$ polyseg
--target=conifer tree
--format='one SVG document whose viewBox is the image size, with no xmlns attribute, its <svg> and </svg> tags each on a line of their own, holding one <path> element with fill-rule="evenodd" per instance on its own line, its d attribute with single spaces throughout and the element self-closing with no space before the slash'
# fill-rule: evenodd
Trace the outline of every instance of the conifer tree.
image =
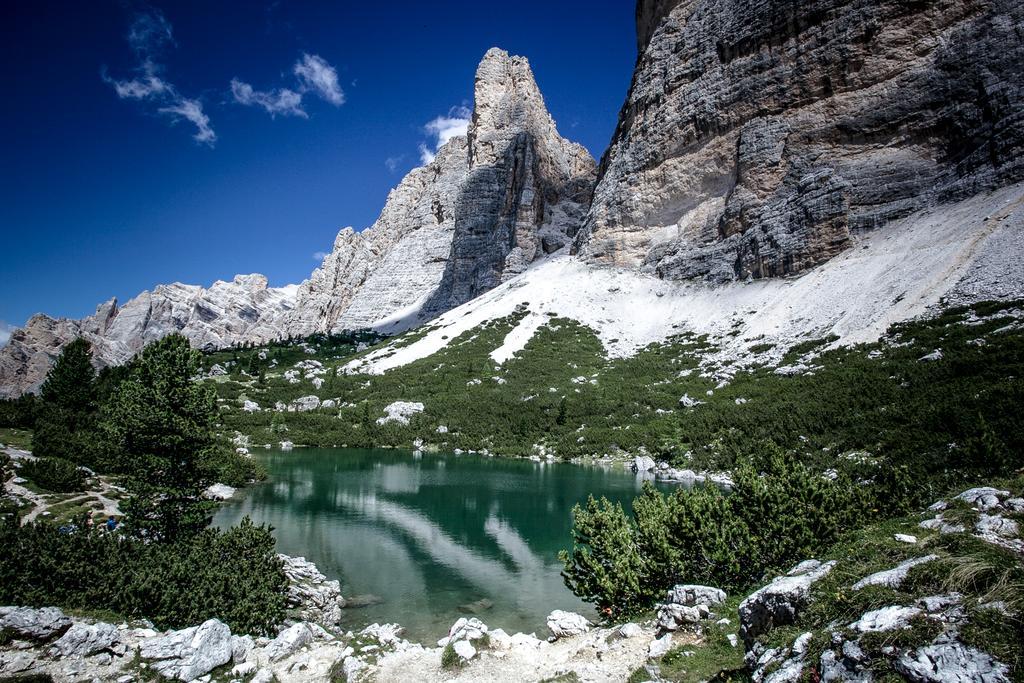
<svg viewBox="0 0 1024 683">
<path fill-rule="evenodd" d="M 104 410 L 105 423 L 123 460 L 130 496 L 125 506 L 131 529 L 156 540 L 169 541 L 195 533 L 209 524 L 214 504 L 203 497 L 204 491 L 212 482 L 211 460 L 215 450 L 213 427 L 216 410 L 214 390 L 192 380 L 200 368 L 201 358 L 182 335 L 174 334 L 147 346 L 136 360 L 129 377 L 118 386 Z"/>
<path fill-rule="evenodd" d="M 41 388 L 41 400 L 35 423 L 33 437 L 33 454 L 42 457 L 57 457 L 79 463 L 93 464 L 91 454 L 97 413 L 96 390 L 96 372 L 91 361 L 91 346 L 87 340 L 79 338 L 66 345 L 56 360 Z"/>
</svg>

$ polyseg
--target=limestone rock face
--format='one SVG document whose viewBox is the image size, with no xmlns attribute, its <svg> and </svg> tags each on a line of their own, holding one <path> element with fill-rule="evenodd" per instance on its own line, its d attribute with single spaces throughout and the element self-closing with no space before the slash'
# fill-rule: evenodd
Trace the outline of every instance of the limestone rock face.
<svg viewBox="0 0 1024 683">
<path fill-rule="evenodd" d="M 801 273 L 847 249 L 857 234 L 930 205 L 960 198 L 1024 178 L 1024 38 L 1024 6 L 1014 0 L 956 0 L 920 3 L 826 0 L 792 3 L 773 0 L 640 0 L 637 7 L 639 59 L 610 149 L 603 158 L 591 208 L 574 246 L 589 261 L 640 268 L 670 279 L 700 278 L 715 282 Z"/>
<path fill-rule="evenodd" d="M 325 332 L 362 328 L 404 329 L 443 313 L 523 271 L 533 261 L 568 245 L 586 213 L 595 176 L 595 162 L 584 148 L 561 137 L 547 109 L 526 59 L 491 48 L 480 63 L 475 79 L 475 106 L 467 136 L 455 136 L 440 149 L 433 161 L 410 172 L 390 195 L 375 224 L 361 233 L 343 229 L 322 266 L 299 288 L 296 307 L 285 323 L 291 333 Z"/>
<path fill-rule="evenodd" d="M 540 93 L 527 60 L 491 48 L 477 69 L 475 84 L 475 107 L 468 133 L 469 171 L 455 208 L 455 236 L 440 291 L 433 301 L 435 310 L 446 310 L 462 303 L 522 272 L 530 263 L 569 244 L 587 209 L 594 176 L 594 161 L 583 147 L 560 137 Z"/>
<path fill-rule="evenodd" d="M 10 397 L 38 389 L 57 355 L 66 344 L 78 337 L 83 337 L 92 343 L 94 361 L 99 367 L 123 363 L 148 343 L 175 332 L 184 334 L 196 348 L 212 349 L 225 347 L 241 341 L 267 341 L 282 336 L 280 322 L 294 304 L 295 287 L 270 288 L 264 275 L 237 275 L 231 282 L 218 281 L 208 288 L 181 284 L 161 285 L 134 298 L 119 307 L 115 298 L 100 305 L 95 314 L 80 320 L 56 319 L 40 314 L 32 317 L 24 327 L 13 332 L 7 345 L 0 350 L 0 397 Z"/>
</svg>

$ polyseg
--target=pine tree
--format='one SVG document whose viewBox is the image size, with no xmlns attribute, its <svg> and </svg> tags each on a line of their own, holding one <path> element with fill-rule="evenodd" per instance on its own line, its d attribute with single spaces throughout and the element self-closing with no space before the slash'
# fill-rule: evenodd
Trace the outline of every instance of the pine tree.
<svg viewBox="0 0 1024 683">
<path fill-rule="evenodd" d="M 96 373 L 91 361 L 91 346 L 87 340 L 79 338 L 66 345 L 56 360 L 41 388 L 41 400 L 34 427 L 33 440 L 33 454 L 42 457 L 58 457 L 78 463 L 92 464 L 92 447 L 97 414 L 96 387 Z"/>
<path fill-rule="evenodd" d="M 192 381 L 200 366 L 201 358 L 183 336 L 175 334 L 147 346 L 136 360 L 130 376 L 118 386 L 104 410 L 105 423 L 123 460 L 130 496 L 124 507 L 131 527 L 136 532 L 158 540 L 168 541 L 197 532 L 209 524 L 214 504 L 204 499 L 204 491 L 211 483 L 211 459 L 215 450 L 213 427 L 216 411 L 214 389 Z"/>
<path fill-rule="evenodd" d="M 91 344 L 83 338 L 78 338 L 66 345 L 61 352 L 47 376 L 41 388 L 41 397 L 45 403 L 58 406 L 78 415 L 95 410 L 95 387 L 96 373 L 91 361 Z"/>
</svg>

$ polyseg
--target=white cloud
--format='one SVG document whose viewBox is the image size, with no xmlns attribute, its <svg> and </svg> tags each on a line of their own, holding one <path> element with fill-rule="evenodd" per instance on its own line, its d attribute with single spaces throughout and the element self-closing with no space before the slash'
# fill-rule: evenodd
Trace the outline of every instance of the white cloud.
<svg viewBox="0 0 1024 683">
<path fill-rule="evenodd" d="M 293 70 L 301 85 L 303 92 L 313 90 L 322 98 L 335 106 L 341 106 L 345 101 L 344 93 L 340 87 L 336 70 L 327 62 L 319 56 L 304 53 L 302 59 L 295 64 Z"/>
<path fill-rule="evenodd" d="M 235 102 L 248 106 L 259 106 L 273 117 L 279 114 L 309 118 L 302 104 L 303 95 L 311 91 L 335 106 L 341 106 L 345 101 L 344 93 L 340 87 L 336 70 L 320 56 L 303 53 L 302 58 L 294 64 L 293 69 L 297 84 L 294 89 L 286 88 L 264 91 L 256 90 L 249 84 L 237 78 L 231 80 L 231 91 Z"/>
<path fill-rule="evenodd" d="M 173 103 L 157 110 L 161 113 L 172 116 L 174 121 L 183 119 L 195 124 L 197 131 L 192 137 L 198 142 L 212 146 L 216 140 L 216 135 L 210 126 L 209 117 L 203 112 L 202 105 L 196 100 L 180 98 Z"/>
<path fill-rule="evenodd" d="M 0 348 L 6 345 L 10 338 L 11 334 L 16 327 L 3 321 L 0 321 Z"/>
<path fill-rule="evenodd" d="M 329 252 L 318 251 L 313 254 L 313 260 L 321 262 L 329 255 Z"/>
<path fill-rule="evenodd" d="M 456 106 L 449 110 L 448 114 L 444 116 L 439 116 L 429 122 L 423 127 L 424 131 L 433 138 L 433 149 L 425 143 L 419 144 L 420 161 L 425 165 L 430 163 L 434 160 L 437 150 L 454 137 L 467 134 L 472 114 L 471 110 L 465 106 Z"/>
<path fill-rule="evenodd" d="M 211 126 L 209 117 L 204 113 L 201 103 L 196 99 L 187 98 L 177 91 L 174 85 L 162 77 L 163 66 L 156 59 L 163 48 L 174 43 L 171 25 L 158 10 L 148 10 L 137 15 L 133 21 L 126 38 L 139 62 L 135 69 L 139 76 L 122 80 L 109 77 L 104 69 L 101 73 L 101 78 L 112 87 L 119 98 L 143 101 L 152 101 L 158 105 L 157 112 L 169 118 L 173 124 L 184 119 L 197 127 L 192 139 L 212 147 L 217 137 Z"/>
<path fill-rule="evenodd" d="M 302 95 L 287 88 L 282 88 L 275 91 L 257 91 L 249 84 L 237 79 L 232 79 L 231 84 L 232 95 L 237 103 L 249 106 L 260 106 L 273 117 L 279 114 L 309 118 L 302 106 Z"/>
<path fill-rule="evenodd" d="M 385 165 L 389 172 L 394 173 L 398 170 L 399 166 L 405 159 L 405 155 L 401 155 L 393 157 L 389 157 L 384 161 Z"/>
</svg>

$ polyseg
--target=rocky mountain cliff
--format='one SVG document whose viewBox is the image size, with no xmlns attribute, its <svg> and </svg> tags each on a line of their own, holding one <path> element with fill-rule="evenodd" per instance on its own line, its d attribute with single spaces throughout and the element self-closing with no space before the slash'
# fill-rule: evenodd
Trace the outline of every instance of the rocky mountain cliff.
<svg viewBox="0 0 1024 683">
<path fill-rule="evenodd" d="M 774 0 L 640 0 L 637 9 L 639 55 L 631 87 L 610 147 L 602 161 L 592 206 L 574 247 L 588 261 L 639 268 L 669 279 L 701 278 L 716 282 L 798 274 L 850 248 L 854 236 L 933 204 L 959 199 L 1024 179 L 1024 6 L 1015 0 L 962 0 L 899 2 L 872 0 L 815 0 L 797 3 Z"/>
<path fill-rule="evenodd" d="M 543 101 L 527 60 L 495 48 L 488 51 L 476 71 L 473 116 L 466 136 L 456 136 L 443 147 L 432 162 L 411 172 L 390 194 L 377 222 L 362 233 L 343 230 L 322 266 L 300 287 L 295 310 L 286 323 L 289 331 L 304 333 L 375 326 L 401 330 L 447 311 L 523 271 L 532 262 L 569 244 L 588 208 L 595 175 L 595 162 L 584 148 L 561 137 Z"/>
<path fill-rule="evenodd" d="M 121 306 L 113 299 L 98 306 L 95 314 L 79 320 L 57 319 L 41 314 L 34 315 L 22 329 L 15 330 L 6 346 L 0 350 L 0 397 L 16 396 L 39 388 L 54 359 L 64 345 L 80 336 L 91 341 L 95 361 L 101 366 L 119 364 L 130 358 L 146 344 L 174 332 L 181 332 L 198 348 L 212 349 L 228 346 L 240 340 L 266 341 L 280 336 L 280 323 L 294 304 L 296 287 L 270 288 L 264 275 L 237 275 L 232 282 L 218 281 L 208 288 L 181 284 L 162 285 L 142 293 Z"/>
<path fill-rule="evenodd" d="M 77 321 L 36 315 L 0 351 L 0 396 L 13 396 L 37 389 L 62 346 L 80 335 L 93 342 L 95 359 L 101 366 L 123 362 L 149 342 L 172 332 L 181 332 L 200 348 L 218 348 L 241 342 L 261 342 L 289 335 L 363 328 L 404 329 L 443 313 L 523 271 L 533 261 L 568 245 L 586 213 L 596 174 L 595 162 L 584 148 L 561 137 L 547 109 L 526 59 L 491 48 L 480 63 L 475 80 L 475 107 L 467 136 L 455 136 L 440 149 L 432 162 L 410 172 L 390 194 L 377 221 L 363 232 L 343 229 L 320 267 L 301 285 L 272 290 L 262 275 L 238 276 L 232 283 L 218 282 L 208 289 L 181 284 L 163 285 L 136 297 L 120 308 L 114 300 L 100 306 L 95 315 Z"/>
</svg>

